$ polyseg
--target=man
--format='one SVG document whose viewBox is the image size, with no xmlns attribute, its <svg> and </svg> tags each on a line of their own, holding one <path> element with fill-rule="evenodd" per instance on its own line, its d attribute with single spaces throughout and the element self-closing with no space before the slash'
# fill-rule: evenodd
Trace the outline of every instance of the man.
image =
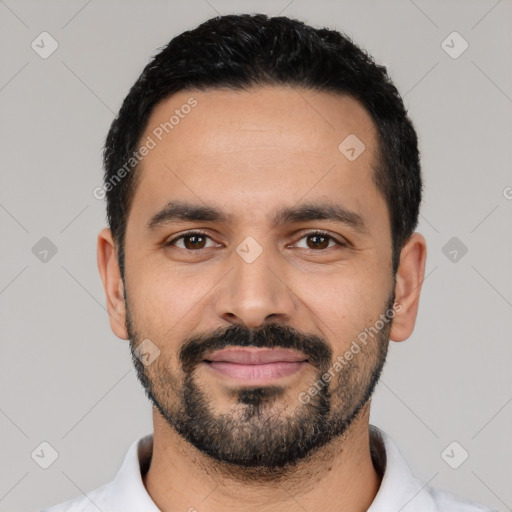
<svg viewBox="0 0 512 512">
<path fill-rule="evenodd" d="M 399 95 L 386 72 L 342 34 L 282 17 L 232 15 L 215 18 L 175 38 L 149 63 L 129 93 L 108 134 L 104 152 L 105 184 L 94 194 L 106 196 L 109 225 L 98 237 L 98 265 L 106 294 L 111 326 L 116 336 L 129 340 L 137 375 L 153 405 L 154 433 L 133 443 L 115 480 L 81 497 L 48 509 L 52 512 L 68 511 L 300 511 L 482 511 L 490 509 L 427 486 L 412 477 L 396 446 L 386 434 L 369 424 L 370 398 L 384 366 L 389 340 L 405 341 L 414 329 L 426 259 L 426 240 L 415 231 L 421 199 L 421 178 L 416 135 Z"/>
</svg>

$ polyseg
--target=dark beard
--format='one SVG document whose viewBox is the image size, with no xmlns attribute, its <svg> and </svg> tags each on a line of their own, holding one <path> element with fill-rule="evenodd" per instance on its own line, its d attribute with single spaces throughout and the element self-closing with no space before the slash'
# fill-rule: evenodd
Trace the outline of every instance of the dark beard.
<svg viewBox="0 0 512 512">
<path fill-rule="evenodd" d="M 258 468 L 272 472 L 293 466 L 317 449 L 344 434 L 370 398 L 381 375 L 388 349 L 391 320 L 329 381 L 324 383 L 306 404 L 297 400 L 297 407 L 293 414 L 279 415 L 278 401 L 286 392 L 285 387 L 271 386 L 234 389 L 231 395 L 237 406 L 236 414 L 218 414 L 209 406 L 207 393 L 199 387 L 196 381 L 196 371 L 206 351 L 231 346 L 246 346 L 292 348 L 303 352 L 317 369 L 314 382 L 320 382 L 322 377 L 334 364 L 332 351 L 324 339 L 278 324 L 270 324 L 254 330 L 239 325 L 217 330 L 213 334 L 191 337 L 183 342 L 178 356 L 184 376 L 180 379 L 176 373 L 171 373 L 161 356 L 146 368 L 135 354 L 136 347 L 143 338 L 136 333 L 132 323 L 127 302 L 127 325 L 133 362 L 139 379 L 149 399 L 171 427 L 196 448 L 216 461 L 243 468 Z M 393 308 L 394 294 L 388 302 L 386 312 Z M 304 383 L 304 392 L 311 385 Z"/>
</svg>

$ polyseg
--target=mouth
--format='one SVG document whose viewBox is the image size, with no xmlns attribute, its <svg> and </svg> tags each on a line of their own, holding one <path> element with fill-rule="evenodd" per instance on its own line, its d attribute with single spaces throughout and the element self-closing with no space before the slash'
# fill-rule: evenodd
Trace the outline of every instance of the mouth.
<svg viewBox="0 0 512 512">
<path fill-rule="evenodd" d="M 276 380 L 293 375 L 309 364 L 308 359 L 304 354 L 297 351 L 286 349 L 273 349 L 253 347 L 229 347 L 209 354 L 203 361 L 216 375 L 236 381 L 238 384 L 263 385 L 271 383 Z"/>
</svg>

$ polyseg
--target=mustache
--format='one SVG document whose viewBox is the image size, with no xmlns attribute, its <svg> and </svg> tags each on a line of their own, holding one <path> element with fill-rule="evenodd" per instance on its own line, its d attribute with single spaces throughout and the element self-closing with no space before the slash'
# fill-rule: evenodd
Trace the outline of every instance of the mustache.
<svg viewBox="0 0 512 512">
<path fill-rule="evenodd" d="M 220 328 L 209 334 L 196 335 L 185 340 L 179 352 L 179 359 L 184 372 L 189 373 L 205 359 L 205 355 L 208 351 L 221 349 L 232 346 L 293 349 L 297 350 L 305 354 L 311 364 L 321 369 L 328 368 L 332 357 L 332 350 L 324 339 L 318 336 L 309 334 L 285 325 L 269 324 L 256 329 L 251 329 L 242 325 L 236 325 L 226 329 Z"/>
</svg>

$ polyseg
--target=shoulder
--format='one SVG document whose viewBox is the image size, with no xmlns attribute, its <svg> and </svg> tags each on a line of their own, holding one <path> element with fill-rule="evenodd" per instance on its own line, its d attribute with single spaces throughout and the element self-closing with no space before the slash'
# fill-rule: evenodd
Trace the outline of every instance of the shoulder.
<svg viewBox="0 0 512 512">
<path fill-rule="evenodd" d="M 153 434 L 148 434 L 134 441 L 129 448 L 122 464 L 115 477 L 112 481 L 86 493 L 82 492 L 81 496 L 65 501 L 39 511 L 40 512 L 122 512 L 159 511 L 147 492 L 143 483 L 141 470 L 146 470 L 149 465 L 152 456 Z"/>
<path fill-rule="evenodd" d="M 494 512 L 491 508 L 458 496 L 450 492 L 430 486 L 413 475 L 399 449 L 388 435 L 377 427 L 370 425 L 370 439 L 372 460 L 376 469 L 382 477 L 381 486 L 368 512 L 387 512 L 393 510 L 399 510 L 406 512 Z"/>
<path fill-rule="evenodd" d="M 452 512 L 456 510 L 458 512 L 498 512 L 486 506 L 466 499 L 458 496 L 450 492 L 435 488 L 429 486 L 428 492 L 431 496 L 436 508 L 440 512 Z"/>
<path fill-rule="evenodd" d="M 112 483 L 108 483 L 94 490 L 89 492 L 85 495 L 71 499 L 42 510 L 39 512 L 97 512 L 100 510 L 107 512 L 108 510 L 106 506 Z"/>
</svg>

